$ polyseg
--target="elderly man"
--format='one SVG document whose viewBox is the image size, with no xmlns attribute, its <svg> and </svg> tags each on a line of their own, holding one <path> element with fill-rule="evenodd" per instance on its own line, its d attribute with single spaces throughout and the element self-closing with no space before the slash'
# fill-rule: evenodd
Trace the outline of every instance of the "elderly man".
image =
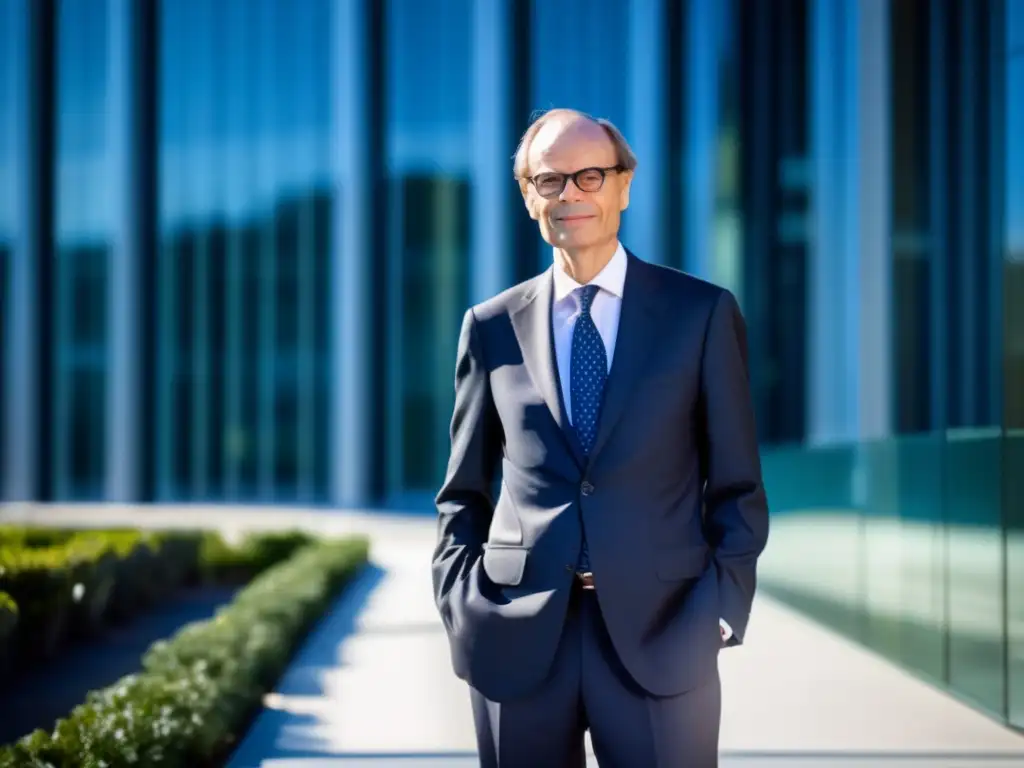
<svg viewBox="0 0 1024 768">
<path fill-rule="evenodd" d="M 553 249 L 553 264 L 545 272 L 466 311 L 459 343 L 449 466 L 437 499 L 438 539 L 432 560 L 434 594 L 449 640 L 454 671 L 469 685 L 482 765 L 522 768 L 584 766 L 584 732 L 589 729 L 599 764 L 623 768 L 716 766 L 721 706 L 718 652 L 743 641 L 756 583 L 756 563 L 767 541 L 768 519 L 747 372 L 746 329 L 732 293 L 679 271 L 645 262 L 622 246 L 617 235 L 637 160 L 616 127 L 571 109 L 545 113 L 526 131 L 515 158 L 515 172 L 528 211 Z"/>
</svg>

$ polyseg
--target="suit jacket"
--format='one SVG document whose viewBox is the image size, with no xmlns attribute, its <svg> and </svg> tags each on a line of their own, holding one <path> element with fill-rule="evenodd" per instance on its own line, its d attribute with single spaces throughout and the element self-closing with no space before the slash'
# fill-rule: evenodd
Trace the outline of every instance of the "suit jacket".
<svg viewBox="0 0 1024 768">
<path fill-rule="evenodd" d="M 747 370 L 746 325 L 731 292 L 678 271 L 644 262 L 629 252 L 614 361 L 606 385 L 595 444 L 585 456 L 568 421 L 558 382 L 551 331 L 552 268 L 466 311 L 458 345 L 450 458 L 444 482 L 437 495 L 438 539 L 432 558 L 434 597 L 448 635 L 454 672 L 490 699 L 500 701 L 528 693 L 544 679 L 558 646 L 585 527 L 597 598 L 615 650 L 637 683 L 654 695 L 673 695 L 697 687 L 717 672 L 721 616 L 734 629 L 728 645 L 742 644 L 756 584 L 756 562 L 767 541 L 768 519 Z"/>
</svg>

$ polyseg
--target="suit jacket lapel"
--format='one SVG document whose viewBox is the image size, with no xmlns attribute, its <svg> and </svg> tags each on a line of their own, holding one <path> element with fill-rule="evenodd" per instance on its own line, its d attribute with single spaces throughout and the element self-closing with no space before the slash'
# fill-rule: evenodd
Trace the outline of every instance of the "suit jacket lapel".
<svg viewBox="0 0 1024 768">
<path fill-rule="evenodd" d="M 646 359 L 653 351 L 660 334 L 658 324 L 661 306 L 658 300 L 658 287 L 648 266 L 627 251 L 629 258 L 624 287 L 617 335 L 611 369 L 606 383 L 595 442 L 588 458 L 591 463 L 605 444 L 624 411 L 643 369 Z"/>
<path fill-rule="evenodd" d="M 511 322 L 522 352 L 524 362 L 536 387 L 543 397 L 556 424 L 576 462 L 582 467 L 585 459 L 581 445 L 569 420 L 563 397 L 555 359 L 551 312 L 553 289 L 553 274 L 550 266 L 547 271 L 536 278 L 524 294 L 519 308 L 511 313 Z"/>
</svg>

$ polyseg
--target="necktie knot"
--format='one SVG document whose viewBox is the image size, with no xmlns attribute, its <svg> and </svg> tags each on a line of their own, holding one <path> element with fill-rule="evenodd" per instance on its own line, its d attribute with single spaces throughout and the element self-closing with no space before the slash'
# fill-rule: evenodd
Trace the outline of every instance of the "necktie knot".
<svg viewBox="0 0 1024 768">
<path fill-rule="evenodd" d="M 599 289 L 599 287 L 595 285 L 587 285 L 580 288 L 581 306 L 581 312 L 589 315 L 593 301 Z"/>
</svg>

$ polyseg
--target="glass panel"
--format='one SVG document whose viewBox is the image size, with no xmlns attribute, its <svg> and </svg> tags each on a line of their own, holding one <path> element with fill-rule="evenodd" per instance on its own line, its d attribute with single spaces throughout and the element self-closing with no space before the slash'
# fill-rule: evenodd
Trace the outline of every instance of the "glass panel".
<svg viewBox="0 0 1024 768">
<path fill-rule="evenodd" d="M 276 214 L 276 324 L 274 364 L 276 371 L 274 478 L 275 494 L 281 498 L 322 498 L 326 493 L 325 484 L 313 488 L 313 450 L 325 448 L 324 433 L 327 419 L 324 383 L 316 380 L 315 360 L 326 356 L 326 321 L 317 334 L 315 327 L 318 311 L 327 302 L 326 248 L 317 251 L 317 217 L 330 210 L 329 157 L 329 115 L 327 110 L 330 103 L 329 4 L 327 0 L 277 1 L 275 29 L 277 98 L 274 109 L 279 185 Z M 324 277 L 317 282 L 318 271 Z"/>
<path fill-rule="evenodd" d="M 799 609 L 847 636 L 862 640 L 864 634 L 863 603 L 862 531 L 855 478 L 857 473 L 858 454 L 856 446 L 835 445 L 811 450 L 802 448 L 768 448 L 762 454 L 763 473 L 772 514 L 771 541 L 758 565 L 759 589 Z M 806 483 L 806 477 L 815 477 L 815 483 Z"/>
<path fill-rule="evenodd" d="M 162 233 L 159 339 L 159 471 L 164 497 L 280 500 L 323 499 L 327 492 L 328 371 L 327 356 L 331 191 L 329 180 L 329 0 L 226 0 L 216 3 L 162 3 L 161 229 Z"/>
<path fill-rule="evenodd" d="M 998 80 L 985 81 L 988 15 L 981 6 L 912 0 L 888 7 L 891 95 L 883 107 L 859 102 L 867 114 L 873 105 L 890 114 L 891 165 L 883 178 L 859 175 L 860 183 L 890 193 L 892 224 L 892 423 L 897 435 L 855 444 L 765 448 L 763 464 L 773 511 L 773 535 L 759 571 L 764 590 L 955 692 L 988 713 L 1002 719 L 1008 670 L 1011 719 L 1024 721 L 1024 593 L 1024 469 L 1024 338 L 1020 299 L 1024 297 L 1024 218 L 1023 73 L 1011 59 L 1007 99 L 1007 161 L 996 166 L 997 184 L 1007 174 L 1007 233 L 990 231 L 990 222 L 1004 219 L 989 207 L 990 155 L 995 155 L 984 116 L 1003 113 L 991 104 Z M 1002 263 L 991 257 L 993 237 L 1010 242 Z M 1004 615 L 1010 619 L 1010 669 L 1005 668 Z M 1008 562 L 1004 572 L 1004 520 L 1009 521 Z M 857 382 L 865 371 L 843 371 Z M 814 62 L 815 67 L 835 66 L 832 60 Z M 1003 339 L 1002 358 L 993 347 Z M 783 327 L 799 328 L 791 317 Z"/>
<path fill-rule="evenodd" d="M 956 692 L 996 716 L 1006 717 L 1006 701 L 1004 531 L 1002 508 L 1001 374 L 1002 356 L 997 348 L 1002 317 L 1001 261 L 992 243 L 1003 241 L 1003 232 L 994 232 L 987 187 L 1002 175 L 1003 155 L 993 151 L 988 116 L 1002 113 L 1001 105 L 993 105 L 1000 78 L 990 78 L 992 16 L 984 4 L 965 3 L 946 8 L 947 45 L 932 47 L 933 79 L 943 78 L 935 84 L 933 97 L 949 105 L 945 134 L 931 126 L 946 146 L 943 170 L 932 175 L 930 188 L 944 198 L 941 209 L 933 209 L 932 236 L 939 244 L 938 255 L 945 260 L 945 292 L 935 299 L 936 321 L 944 334 L 933 342 L 933 349 L 942 346 L 945 357 L 945 438 L 944 483 L 947 529 L 949 632 L 949 684 Z M 992 158 L 998 158 L 999 165 L 988 172 Z"/>
<path fill-rule="evenodd" d="M 947 435 L 945 465 L 948 532 L 950 682 L 956 690 L 994 713 L 1002 713 L 1006 669 L 1003 662 L 1003 602 L 1001 504 L 1001 442 L 998 428 L 970 430 L 950 430 Z"/>
<path fill-rule="evenodd" d="M 1017 56 L 1024 55 L 1024 0 L 1006 0 L 1007 46 L 1011 56 Z"/>
<path fill-rule="evenodd" d="M 111 114 L 107 81 L 108 3 L 91 0 L 65 0 L 59 3 L 58 30 L 58 71 L 56 219 L 56 262 L 53 270 L 55 305 L 55 343 L 52 348 L 56 393 L 52 459 L 55 498 L 100 498 L 103 492 L 106 422 L 106 386 L 108 358 L 107 301 L 111 228 L 116 211 L 103 193 L 109 171 L 106 117 Z"/>
<path fill-rule="evenodd" d="M 388 271 L 388 483 L 391 493 L 435 490 L 443 479 L 448 450 L 448 428 L 453 404 L 452 375 L 459 330 L 468 299 L 469 167 L 471 160 L 471 24 L 474 0 L 390 0 L 387 11 L 389 62 L 387 168 L 391 201 L 389 235 L 391 250 Z"/>
<path fill-rule="evenodd" d="M 629 35 L 626 31 L 630 22 L 628 4 L 619 0 L 532 0 L 531 109 L 539 112 L 554 108 L 573 108 L 610 120 L 623 130 L 628 127 Z M 548 268 L 552 260 L 551 248 L 541 237 L 538 230 L 536 236 L 538 251 L 535 272 Z M 624 216 L 623 229 L 629 226 Z"/>
<path fill-rule="evenodd" d="M 1007 568 L 1009 635 L 1009 698 L 1010 722 L 1024 729 L 1024 50 L 1016 53 L 1008 63 L 1006 89 L 1006 116 L 1005 135 L 1007 140 L 1005 178 L 1007 187 L 1006 206 L 1006 251 L 1004 265 L 1004 416 L 1005 434 L 1003 463 L 1004 505 L 1007 522 Z M 1010 25 L 1020 46 L 1024 44 L 1024 2 L 1013 0 L 1016 21 Z"/>
<path fill-rule="evenodd" d="M 158 476 L 163 493 L 174 498 L 200 498 L 208 496 L 209 398 L 217 387 L 212 377 L 220 371 L 211 371 L 209 333 L 211 302 L 209 244 L 219 175 L 212 140 L 216 90 L 220 87 L 220 73 L 212 66 L 215 28 L 211 3 L 163 3 L 161 7 L 161 129 L 160 140 L 161 166 L 160 222 L 162 243 L 158 281 L 160 308 L 158 332 L 159 451 Z"/>
<path fill-rule="evenodd" d="M 716 91 L 716 103 L 718 114 L 718 127 L 716 138 L 714 193 L 714 217 L 712 233 L 712 279 L 733 291 L 743 304 L 741 218 L 741 164 L 739 81 L 739 18 L 742 10 L 736 0 L 719 0 L 718 5 L 718 21 L 715 39 L 717 44 Z"/>
<path fill-rule="evenodd" d="M 14 250 L 15 231 L 17 226 L 20 175 L 17 170 L 17 122 L 28 119 L 18 102 L 19 92 L 17 85 L 24 75 L 22 36 L 19 32 L 25 21 L 25 3 L 18 1 L 0 3 L 0 419 L 6 419 L 9 373 L 14 363 L 9 358 L 12 297 L 10 293 L 11 273 Z M 0 430 L 0 496 L 5 490 L 3 479 L 6 465 L 7 430 Z"/>
</svg>

